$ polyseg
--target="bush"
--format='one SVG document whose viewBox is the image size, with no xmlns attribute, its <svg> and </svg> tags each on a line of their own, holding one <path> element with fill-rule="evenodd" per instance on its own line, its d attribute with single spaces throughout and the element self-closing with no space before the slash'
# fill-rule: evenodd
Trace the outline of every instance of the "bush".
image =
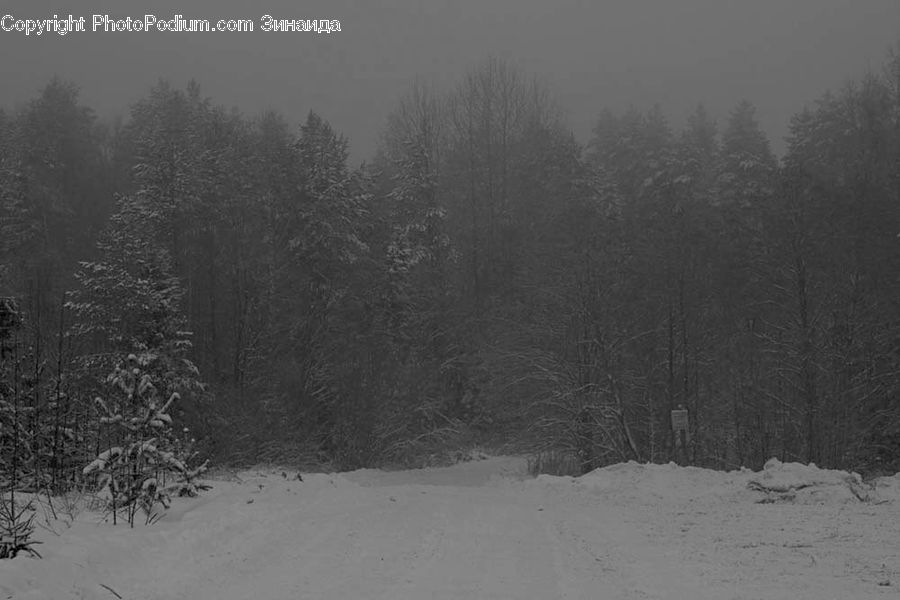
<svg viewBox="0 0 900 600">
<path fill-rule="evenodd" d="M 572 452 L 561 450 L 549 450 L 539 452 L 529 457 L 527 466 L 529 474 L 534 477 L 543 474 L 558 476 L 580 476 L 582 471 L 580 459 Z"/>
<path fill-rule="evenodd" d="M 40 554 L 32 547 L 40 541 L 31 539 L 34 529 L 35 512 L 31 501 L 18 507 L 14 496 L 10 495 L 9 499 L 0 499 L 0 559 L 15 558 L 20 552 L 26 552 L 31 555 L 40 558 Z"/>
</svg>

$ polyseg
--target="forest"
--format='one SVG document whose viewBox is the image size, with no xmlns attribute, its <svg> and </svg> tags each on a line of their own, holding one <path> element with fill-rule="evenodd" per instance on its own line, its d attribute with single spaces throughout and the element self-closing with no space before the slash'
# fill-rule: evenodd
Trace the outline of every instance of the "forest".
<svg viewBox="0 0 900 600">
<path fill-rule="evenodd" d="M 105 122 L 81 102 L 77 84 L 54 78 L 27 103 L 0 111 L 0 490 L 62 491 L 97 480 L 125 505 L 160 485 L 150 474 L 166 469 L 187 494 L 203 465 L 291 464 L 349 470 L 362 467 L 431 464 L 477 444 L 570 461 L 581 472 L 619 461 L 682 462 L 717 469 L 760 468 L 770 457 L 868 473 L 895 472 L 900 466 L 900 52 L 888 54 L 882 66 L 796 109 L 783 157 L 776 157 L 749 101 L 739 103 L 720 124 L 700 105 L 675 128 L 663 109 L 610 111 L 598 100 L 598 116 L 588 144 L 579 143 L 547 85 L 507 61 L 486 58 L 447 90 L 420 80 L 405 92 L 387 119 L 376 155 L 360 166 L 350 165 L 349 141 L 314 111 L 298 125 L 273 112 L 250 116 L 216 104 L 195 82 L 180 90 L 161 80 L 119 120 Z M 688 446 L 680 453 L 669 415 L 679 407 L 689 411 Z"/>
</svg>

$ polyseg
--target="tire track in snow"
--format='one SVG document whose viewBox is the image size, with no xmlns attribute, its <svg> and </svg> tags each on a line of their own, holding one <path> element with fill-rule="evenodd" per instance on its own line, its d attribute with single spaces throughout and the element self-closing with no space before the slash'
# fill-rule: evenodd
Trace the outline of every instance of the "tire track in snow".
<svg viewBox="0 0 900 600">
<path fill-rule="evenodd" d="M 642 524 L 634 520 L 628 511 L 599 501 L 596 497 L 578 492 L 561 493 L 557 490 L 547 490 L 554 535 L 560 540 L 559 545 L 570 552 L 564 557 L 564 564 L 580 573 L 575 579 L 590 579 L 592 590 L 602 592 L 600 597 L 666 600 L 718 600 L 727 592 L 721 588 L 713 589 L 695 573 L 687 555 L 677 548 L 667 547 L 648 536 Z"/>
<path fill-rule="evenodd" d="M 577 583 L 577 579 L 574 575 L 569 565 L 571 564 L 572 553 L 563 551 L 565 544 L 556 529 L 550 521 L 545 519 L 544 526 L 547 536 L 551 541 L 551 548 L 554 570 L 559 591 L 559 600 L 567 600 L 580 598 L 584 596 L 579 590 Z"/>
<path fill-rule="evenodd" d="M 523 499 L 519 491 L 499 487 L 459 488 L 449 486 L 431 488 L 427 498 L 422 498 L 417 509 L 430 514 L 440 539 L 435 551 L 424 554 L 408 565 L 408 576 L 378 597 L 384 600 L 409 600 L 425 598 L 531 599 L 540 600 L 588 597 L 571 576 L 562 589 L 554 564 L 552 551 L 554 540 L 538 517 L 538 508 L 531 497 Z"/>
</svg>

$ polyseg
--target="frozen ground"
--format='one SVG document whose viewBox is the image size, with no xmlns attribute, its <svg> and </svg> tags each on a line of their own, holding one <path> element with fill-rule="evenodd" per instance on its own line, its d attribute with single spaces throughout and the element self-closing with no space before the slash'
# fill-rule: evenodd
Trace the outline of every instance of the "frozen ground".
<svg viewBox="0 0 900 600">
<path fill-rule="evenodd" d="M 700 469 L 630 463 L 605 468 L 580 478 L 523 478 L 524 461 L 516 458 L 491 458 L 447 468 L 387 473 L 368 470 L 342 475 L 304 475 L 302 483 L 273 469 L 241 473 L 238 480 L 213 482 L 216 487 L 198 500 L 179 501 L 159 524 L 130 530 L 98 522 L 97 514 L 83 512 L 72 526 L 56 522 L 57 536 L 41 528 L 43 560 L 23 558 L 0 562 L 0 599 L 130 599 L 253 600 L 556 599 L 859 599 L 900 597 L 900 478 L 883 479 L 874 490 L 845 473 L 773 462 L 761 473 L 739 472 L 724 474 Z"/>
</svg>

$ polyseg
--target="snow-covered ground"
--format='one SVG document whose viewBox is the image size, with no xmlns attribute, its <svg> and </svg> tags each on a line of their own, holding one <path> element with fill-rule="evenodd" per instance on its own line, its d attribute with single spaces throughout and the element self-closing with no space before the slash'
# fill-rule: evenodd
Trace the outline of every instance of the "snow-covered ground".
<svg viewBox="0 0 900 600">
<path fill-rule="evenodd" d="M 0 562 L 0 599 L 158 599 L 225 600 L 314 599 L 318 600 L 491 599 L 859 599 L 900 597 L 900 477 L 882 479 L 874 490 L 849 474 L 772 461 L 763 472 L 720 473 L 696 468 L 629 463 L 604 468 L 580 478 L 525 478 L 523 459 L 502 457 L 464 463 L 448 468 L 386 473 L 368 470 L 341 475 L 304 474 L 302 483 L 293 472 L 270 469 L 243 473 L 229 481 L 213 481 L 214 489 L 198 499 L 179 501 L 158 524 L 133 530 L 100 522 L 97 514 L 84 511 L 70 527 L 60 520 L 39 531 L 43 560 L 22 557 Z"/>
</svg>

